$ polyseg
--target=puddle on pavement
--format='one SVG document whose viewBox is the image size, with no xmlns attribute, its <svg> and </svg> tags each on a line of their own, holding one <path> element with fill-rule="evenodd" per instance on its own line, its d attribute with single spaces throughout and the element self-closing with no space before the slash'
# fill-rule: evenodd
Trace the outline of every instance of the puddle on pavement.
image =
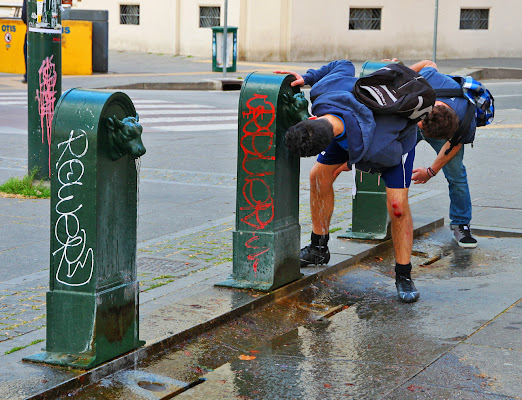
<svg viewBox="0 0 522 400">
<path fill-rule="evenodd" d="M 199 398 L 216 398 L 211 395 L 195 394 L 198 387 L 207 385 L 200 380 L 219 377 L 226 372 L 223 382 L 233 383 L 242 399 L 289 398 L 299 398 L 321 381 L 320 389 L 329 388 L 330 393 L 358 393 L 377 393 L 392 377 L 404 377 L 420 368 L 420 364 L 410 361 L 413 353 L 422 354 L 422 347 L 437 348 L 431 344 L 427 346 L 412 347 L 404 354 L 401 344 L 411 333 L 403 329 L 399 337 L 391 338 L 386 325 L 391 321 L 398 305 L 394 297 L 372 293 L 362 296 L 347 292 L 343 275 L 334 275 L 265 307 L 250 312 L 220 327 L 180 344 L 161 357 L 139 365 L 137 370 L 117 374 L 77 392 L 71 397 L 77 399 L 89 399 L 95 397 L 107 399 L 159 399 L 176 397 Z M 396 342 L 395 353 L 390 350 L 390 342 Z"/>
<path fill-rule="evenodd" d="M 450 330 L 456 337 L 449 337 L 447 327 L 439 331 L 432 327 L 437 315 L 427 318 L 433 311 L 433 305 L 403 305 L 396 300 L 393 284 L 392 252 L 367 259 L 353 267 L 317 282 L 300 291 L 261 308 L 250 312 L 210 331 L 174 346 L 166 353 L 137 365 L 135 370 L 122 371 L 78 391 L 69 397 L 77 399 L 165 399 L 169 398 L 212 399 L 344 398 L 375 399 L 415 374 L 466 336 Z M 488 254 L 486 249 L 465 250 L 447 243 L 447 233 L 441 239 L 435 234 L 415 241 L 413 259 L 415 274 L 426 279 L 486 275 L 495 272 L 495 264 L 502 261 L 502 252 Z"/>
</svg>

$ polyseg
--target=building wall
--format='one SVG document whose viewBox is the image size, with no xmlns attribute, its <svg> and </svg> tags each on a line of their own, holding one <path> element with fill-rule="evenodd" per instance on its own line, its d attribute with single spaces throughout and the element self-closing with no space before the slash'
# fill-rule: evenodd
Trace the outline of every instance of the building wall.
<svg viewBox="0 0 522 400">
<path fill-rule="evenodd" d="M 228 0 L 228 26 L 238 26 L 238 59 L 257 61 L 318 61 L 344 58 L 360 60 L 388 57 L 407 59 L 431 58 L 433 51 L 435 0 Z M 212 32 L 210 28 L 199 28 L 199 6 L 222 6 L 221 22 L 223 26 L 223 0 L 117 0 L 74 0 L 74 7 L 109 10 L 109 45 L 111 49 L 211 57 L 211 40 Z M 437 58 L 518 57 L 522 54 L 522 25 L 518 20 L 522 12 L 522 0 L 439 0 L 438 34 Z M 382 8 L 381 30 L 348 30 L 349 8 Z M 459 30 L 460 8 L 490 8 L 489 30 Z M 119 4 L 140 4 L 140 25 L 119 25 Z"/>
<path fill-rule="evenodd" d="M 211 57 L 212 28 L 199 28 L 199 6 L 218 6 L 223 9 L 224 0 L 77 0 L 73 0 L 73 7 L 77 8 L 109 10 L 109 46 L 111 50 L 118 50 L 186 55 Z M 140 4 L 140 25 L 120 25 L 120 4 Z M 238 26 L 239 20 L 239 0 L 229 0 L 228 26 Z M 222 12 L 221 19 L 221 25 L 224 18 Z"/>
</svg>

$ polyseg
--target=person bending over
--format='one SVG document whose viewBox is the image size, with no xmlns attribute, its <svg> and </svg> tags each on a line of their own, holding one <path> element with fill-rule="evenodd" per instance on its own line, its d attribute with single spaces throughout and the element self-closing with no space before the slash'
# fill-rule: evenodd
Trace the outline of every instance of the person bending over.
<svg viewBox="0 0 522 400">
<path fill-rule="evenodd" d="M 386 185 L 387 207 L 391 220 L 391 227 L 395 259 L 396 287 L 399 300 L 409 303 L 417 301 L 420 295 L 411 278 L 411 253 L 413 241 L 413 224 L 408 199 L 408 190 L 411 180 L 416 140 L 416 126 L 403 117 L 393 115 L 373 114 L 371 110 L 356 100 L 352 93 L 356 79 L 354 65 L 345 59 L 330 63 L 316 70 L 310 69 L 303 76 L 291 71 L 275 71 L 279 73 L 289 73 L 295 76 L 292 86 L 311 85 L 312 117 L 289 128 L 286 134 L 286 143 L 290 150 L 302 157 L 318 155 L 317 160 L 310 172 L 310 202 L 312 221 L 311 243 L 300 251 L 301 266 L 328 264 L 330 257 L 328 246 L 330 221 L 334 208 L 334 196 L 333 183 L 341 171 L 358 169 L 367 172 L 380 173 Z"/>
</svg>

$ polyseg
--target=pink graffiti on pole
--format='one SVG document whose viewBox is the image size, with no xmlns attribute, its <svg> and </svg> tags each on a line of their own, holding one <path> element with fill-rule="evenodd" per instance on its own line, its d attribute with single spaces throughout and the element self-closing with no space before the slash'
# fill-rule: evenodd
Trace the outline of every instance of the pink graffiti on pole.
<svg viewBox="0 0 522 400">
<path fill-rule="evenodd" d="M 51 133 L 52 121 L 54 113 L 56 97 L 55 96 L 56 92 L 55 88 L 57 81 L 57 76 L 56 67 L 52 60 L 54 55 L 44 59 L 38 71 L 39 73 L 39 89 L 36 90 L 36 99 L 38 102 L 38 107 L 40 118 L 42 134 L 42 143 L 45 143 L 45 139 L 47 139 L 48 149 L 49 177 L 51 173 L 50 160 Z"/>
</svg>

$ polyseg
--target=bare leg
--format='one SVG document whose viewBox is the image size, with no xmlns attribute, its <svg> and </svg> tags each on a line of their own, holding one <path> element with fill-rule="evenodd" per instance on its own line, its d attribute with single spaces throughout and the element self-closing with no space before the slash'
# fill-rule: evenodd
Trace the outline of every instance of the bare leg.
<svg viewBox="0 0 522 400">
<path fill-rule="evenodd" d="M 310 203 L 312 222 L 312 229 L 315 234 L 322 235 L 328 234 L 330 221 L 334 208 L 334 197 L 333 182 L 335 181 L 334 172 L 339 168 L 341 164 L 327 165 L 316 162 L 310 172 Z"/>
<path fill-rule="evenodd" d="M 400 189 L 393 189 L 387 188 L 387 206 L 391 221 L 392 238 L 396 262 L 400 264 L 409 264 L 411 259 L 411 254 L 413 243 L 413 225 L 411 213 L 408 202 L 408 188 Z"/>
</svg>

